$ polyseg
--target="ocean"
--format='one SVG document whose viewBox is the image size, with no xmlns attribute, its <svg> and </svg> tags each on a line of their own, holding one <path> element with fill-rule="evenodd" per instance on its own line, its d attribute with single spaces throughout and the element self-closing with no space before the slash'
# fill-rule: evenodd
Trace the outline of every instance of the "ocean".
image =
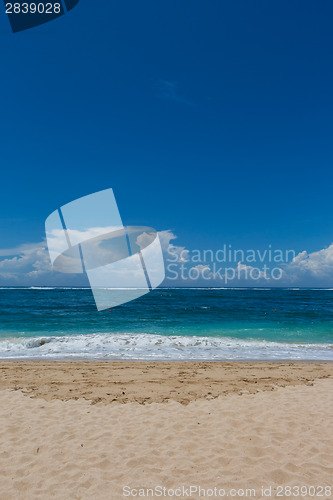
<svg viewBox="0 0 333 500">
<path fill-rule="evenodd" d="M 97 312 L 90 289 L 70 288 L 32 287 L 28 288 L 2 287 L 0 291 L 0 359 L 48 359 L 156 360 L 258 360 L 333 361 L 333 289 L 270 289 L 266 288 L 238 289 L 157 289 L 138 299 L 110 310 Z"/>
</svg>

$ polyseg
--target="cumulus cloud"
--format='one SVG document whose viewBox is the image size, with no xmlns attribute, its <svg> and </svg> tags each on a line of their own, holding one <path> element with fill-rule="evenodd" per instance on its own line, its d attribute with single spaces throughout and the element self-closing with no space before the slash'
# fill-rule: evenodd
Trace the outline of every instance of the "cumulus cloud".
<svg viewBox="0 0 333 500">
<path fill-rule="evenodd" d="M 327 247 L 316 252 L 309 253 L 305 250 L 296 255 L 292 261 L 283 267 L 284 278 L 287 282 L 296 283 L 299 281 L 315 286 L 333 286 L 333 244 L 331 244 Z"/>
<path fill-rule="evenodd" d="M 5 286 L 10 285 L 15 285 L 19 286 L 24 285 L 53 285 L 66 286 L 68 283 L 68 276 L 53 271 L 52 268 L 48 251 L 46 241 L 41 242 L 25 244 L 9 249 L 0 249 L 0 284 Z M 71 283 L 79 284 L 75 276 Z"/>
<path fill-rule="evenodd" d="M 195 275 L 194 272 L 196 272 L 198 273 L 198 277 L 201 277 L 206 280 L 210 279 L 214 276 L 209 265 L 208 265 L 199 264 L 195 266 L 190 268 L 190 270 L 189 274 Z"/>
<path fill-rule="evenodd" d="M 261 268 L 256 268 L 252 266 L 243 264 L 240 260 L 237 264 L 236 273 L 236 275 L 240 278 L 244 278 L 248 279 L 249 276 L 251 280 L 251 278 L 254 279 L 263 279 L 267 280 L 268 279 L 267 272 L 264 270 L 259 269 Z"/>
<path fill-rule="evenodd" d="M 13 248 L 7 249 L 0 249 L 0 285 L 38 285 L 69 286 L 73 285 L 89 286 L 85 277 L 81 274 L 64 274 L 64 272 L 69 272 L 73 267 L 71 261 L 68 265 L 68 270 L 63 268 L 61 273 L 52 269 L 49 253 L 47 246 L 46 240 L 40 242 L 23 244 Z M 170 230 L 165 230 L 158 233 L 165 260 L 171 251 L 174 259 L 179 263 L 187 261 L 188 251 L 185 247 L 176 245 L 172 242 L 178 237 Z M 89 232 L 91 237 L 96 237 L 98 230 Z M 57 234 L 53 234 L 55 240 L 57 240 Z M 61 244 L 57 250 L 62 251 Z"/>
<path fill-rule="evenodd" d="M 228 285 L 232 286 L 232 281 L 235 281 L 236 286 L 296 286 L 333 287 L 333 243 L 327 247 L 310 253 L 305 250 L 296 255 L 291 262 L 278 265 L 281 270 L 281 279 L 274 280 L 262 270 L 252 275 L 255 279 L 251 280 L 251 272 L 254 268 L 239 261 L 235 269 L 235 278 L 228 279 Z M 88 286 L 86 279 L 83 275 L 65 274 L 57 272 L 52 269 L 46 242 L 24 244 L 10 249 L 0 249 L 0 285 L 41 285 L 68 286 L 74 285 Z M 182 245 L 177 245 L 178 239 L 176 234 L 171 229 L 158 232 L 162 248 L 168 277 L 168 265 L 172 265 L 172 275 L 175 275 L 175 270 L 181 266 L 198 274 L 197 286 L 207 286 L 208 278 L 213 286 L 225 286 L 225 273 L 216 273 L 215 263 L 208 265 L 204 262 L 191 262 L 191 251 Z M 163 286 L 188 286 L 188 282 L 166 280 Z M 234 274 L 230 271 L 228 278 Z"/>
<path fill-rule="evenodd" d="M 51 272 L 51 265 L 45 242 L 39 242 L 41 243 L 33 244 L 21 245 L 15 248 L 9 249 L 0 249 L 0 259 L 0 278 L 7 279 L 11 279 L 19 281 L 21 277 L 29 277 L 33 278 L 43 274 Z"/>
<path fill-rule="evenodd" d="M 170 230 L 159 231 L 159 236 L 163 252 L 166 260 L 170 260 L 172 262 L 183 263 L 188 262 L 189 258 L 189 251 L 184 246 L 180 246 L 174 245 L 171 241 L 179 238 Z"/>
</svg>

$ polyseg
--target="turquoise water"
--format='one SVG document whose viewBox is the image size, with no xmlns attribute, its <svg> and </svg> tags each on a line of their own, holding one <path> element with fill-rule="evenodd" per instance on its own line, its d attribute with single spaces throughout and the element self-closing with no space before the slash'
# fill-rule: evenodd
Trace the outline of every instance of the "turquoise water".
<svg viewBox="0 0 333 500">
<path fill-rule="evenodd" d="M 0 358 L 71 358 L 75 357 L 111 359 L 308 359 L 333 360 L 333 290 L 293 289 L 158 289 L 138 299 L 108 311 L 97 312 L 90 289 L 33 288 L 0 288 Z"/>
</svg>

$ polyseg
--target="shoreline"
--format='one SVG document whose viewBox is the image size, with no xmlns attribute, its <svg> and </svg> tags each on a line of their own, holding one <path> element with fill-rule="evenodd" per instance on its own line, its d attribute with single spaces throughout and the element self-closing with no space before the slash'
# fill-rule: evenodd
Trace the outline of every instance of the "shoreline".
<svg viewBox="0 0 333 500">
<path fill-rule="evenodd" d="M 7 361 L 73 361 L 150 362 L 308 362 L 333 362 L 333 343 L 295 342 L 286 342 L 269 340 L 241 339 L 234 337 L 179 335 L 139 334 L 131 333 L 117 334 L 113 333 L 105 334 L 96 333 L 90 335 L 86 334 L 59 336 L 42 336 L 32 337 L 2 338 L 0 342 L 0 362 Z"/>
<path fill-rule="evenodd" d="M 183 359 L 157 358 L 146 359 L 124 358 L 90 357 L 70 356 L 72 357 L 29 357 L 25 356 L 23 357 L 8 357 L 0 358 L 0 364 L 13 362 L 18 363 L 38 363 L 42 362 L 47 363 L 70 363 L 74 362 L 101 363 L 180 363 L 217 363 L 246 364 L 244 363 L 261 364 L 269 363 L 276 364 L 333 364 L 333 359 L 316 359 L 276 358 L 278 359 L 238 358 L 234 359 L 226 358 L 211 359 L 199 358 Z"/>
<path fill-rule="evenodd" d="M 76 362 L 99 363 L 157 363 L 155 364 L 164 363 L 215 363 L 247 364 L 245 363 L 257 364 L 333 364 L 333 359 L 291 359 L 287 358 L 283 359 L 259 359 L 255 358 L 233 359 L 228 358 L 222 359 L 181 359 L 183 360 L 166 358 L 138 359 L 131 358 L 127 359 L 121 358 L 112 358 L 114 359 L 99 357 L 65 357 L 57 357 L 53 358 L 49 357 L 23 357 L 0 358 L 0 364 L 13 362 L 18 363 L 38 363 L 42 362 L 47 363 L 72 363 Z"/>
</svg>

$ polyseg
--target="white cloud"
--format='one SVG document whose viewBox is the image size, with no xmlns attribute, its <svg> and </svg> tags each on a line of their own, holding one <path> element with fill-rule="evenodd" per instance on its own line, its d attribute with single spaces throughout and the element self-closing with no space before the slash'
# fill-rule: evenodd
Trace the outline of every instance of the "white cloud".
<svg viewBox="0 0 333 500">
<path fill-rule="evenodd" d="M 191 271 L 193 276 L 193 271 L 196 270 L 198 271 L 198 276 L 202 276 L 201 277 L 206 280 L 213 278 L 213 274 L 209 265 L 208 265 L 199 264 L 191 268 L 190 269 L 190 273 Z"/>
<path fill-rule="evenodd" d="M 5 285 L 15 284 L 17 285 L 34 284 L 55 285 L 64 286 L 74 284 L 80 285 L 83 275 L 76 275 L 59 273 L 52 270 L 46 240 L 36 243 L 23 244 L 11 249 L 0 249 L 0 284 Z M 270 276 L 264 273 L 261 269 L 257 280 L 246 279 L 246 286 L 256 286 L 262 284 L 273 286 L 304 286 L 333 287 L 333 243 L 327 247 L 309 254 L 306 250 L 300 252 L 290 263 L 278 265 L 282 270 L 282 278 L 278 280 L 264 279 Z M 211 278 L 211 283 L 217 286 L 224 286 L 223 275 L 213 280 L 215 270 L 204 263 L 196 263 L 195 267 L 191 267 L 190 252 L 185 246 L 179 246 L 175 244 L 177 237 L 172 230 L 165 230 L 158 233 L 164 255 L 166 267 L 170 262 L 174 267 L 184 265 L 189 269 L 197 269 L 200 275 L 201 285 L 207 285 L 207 277 Z M 239 276 L 243 280 L 246 274 L 250 276 L 251 266 L 238 262 L 235 276 Z M 182 285 L 181 281 L 175 282 L 167 281 L 165 286 Z"/>
<path fill-rule="evenodd" d="M 189 250 L 182 246 L 177 246 L 169 242 L 172 240 L 179 238 L 170 230 L 166 230 L 159 232 L 159 236 L 162 248 L 165 255 L 165 259 L 173 262 L 182 263 L 188 262 L 189 258 Z"/>
<path fill-rule="evenodd" d="M 249 276 L 250 278 L 254 279 L 267 279 L 267 273 L 263 270 L 254 267 L 249 265 L 242 264 L 242 262 L 238 262 L 236 270 L 236 275 L 240 278 L 244 278 L 248 279 Z"/>
<path fill-rule="evenodd" d="M 326 248 L 310 253 L 304 250 L 297 255 L 291 262 L 284 266 L 284 276 L 287 280 L 295 282 L 299 280 L 312 282 L 318 285 L 318 282 L 323 281 L 326 283 L 329 282 L 332 287 L 333 283 L 333 243 Z"/>
<path fill-rule="evenodd" d="M 50 285 L 57 285 L 61 286 L 81 284 L 88 286 L 86 279 L 81 275 L 66 274 L 57 272 L 52 269 L 51 263 L 46 241 L 42 241 L 37 243 L 31 243 L 23 244 L 13 248 L 7 249 L 0 249 L 0 284 L 5 285 L 23 285 L 27 284 Z M 178 237 L 170 230 L 166 230 L 158 233 L 164 255 L 167 259 L 167 254 L 170 249 L 175 255 L 178 262 L 184 262 L 189 252 L 184 248 L 175 245 L 170 242 Z M 91 237 L 96 236 L 96 232 L 92 232 Z M 73 269 L 72 264 L 68 267 Z M 55 241 L 57 235 L 54 233 Z"/>
<path fill-rule="evenodd" d="M 66 275 L 55 272 L 52 268 L 45 240 L 44 242 L 24 244 L 17 247 L 9 249 L 0 249 L 0 285 L 53 285 L 66 286 L 70 275 Z M 74 277 L 73 284 L 77 284 L 77 278 Z"/>
<path fill-rule="evenodd" d="M 51 272 L 51 265 L 47 249 L 46 250 L 45 241 L 40 243 L 34 244 L 21 245 L 15 248 L 9 249 L 0 249 L 0 257 L 4 257 L 0 262 L 0 277 L 2 278 L 18 280 L 23 276 L 34 277 Z"/>
</svg>

